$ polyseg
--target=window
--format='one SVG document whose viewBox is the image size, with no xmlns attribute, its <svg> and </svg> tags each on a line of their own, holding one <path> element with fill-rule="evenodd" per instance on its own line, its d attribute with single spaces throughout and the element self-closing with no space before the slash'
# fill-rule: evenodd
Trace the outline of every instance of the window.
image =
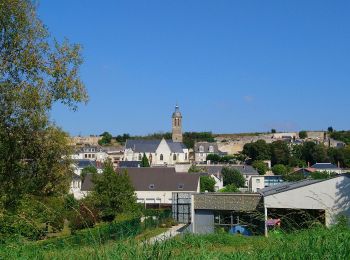
<svg viewBox="0 0 350 260">
<path fill-rule="evenodd" d="M 180 190 L 184 189 L 184 184 L 178 184 L 178 189 L 182 189 Z"/>
<path fill-rule="evenodd" d="M 256 183 L 260 183 L 260 179 L 256 179 Z"/>
<path fill-rule="evenodd" d="M 204 152 L 204 146 L 200 145 L 199 148 L 199 152 Z"/>
<path fill-rule="evenodd" d="M 177 157 L 175 153 L 173 156 L 173 160 L 176 161 Z"/>
<path fill-rule="evenodd" d="M 153 190 L 155 187 L 155 185 L 154 184 L 150 184 L 149 186 L 150 187 L 148 188 Z"/>
<path fill-rule="evenodd" d="M 187 160 L 187 153 L 185 153 L 185 160 Z"/>
<path fill-rule="evenodd" d="M 213 153 L 214 151 L 214 147 L 212 145 L 208 147 L 210 148 L 208 149 L 210 153 Z"/>
<path fill-rule="evenodd" d="M 141 154 L 138 155 L 138 160 L 141 161 L 142 159 Z"/>
<path fill-rule="evenodd" d="M 85 158 L 88 158 L 88 156 L 89 155 L 85 154 Z"/>
<path fill-rule="evenodd" d="M 92 154 L 92 158 L 95 158 L 95 154 Z"/>
<path fill-rule="evenodd" d="M 160 154 L 160 161 L 163 161 L 163 154 Z"/>
<path fill-rule="evenodd" d="M 91 158 L 91 154 L 90 155 L 89 153 L 88 158 Z"/>
</svg>

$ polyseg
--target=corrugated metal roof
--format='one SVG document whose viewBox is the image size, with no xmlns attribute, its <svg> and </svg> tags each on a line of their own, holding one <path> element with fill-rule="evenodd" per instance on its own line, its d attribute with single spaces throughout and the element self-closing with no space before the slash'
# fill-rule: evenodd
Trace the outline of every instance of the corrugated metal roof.
<svg viewBox="0 0 350 260">
<path fill-rule="evenodd" d="M 325 181 L 326 180 L 300 180 L 302 181 L 292 182 L 286 182 L 261 189 L 258 191 L 261 195 L 266 196 L 267 196 L 283 192 L 294 189 L 306 186 L 320 182 Z"/>
</svg>

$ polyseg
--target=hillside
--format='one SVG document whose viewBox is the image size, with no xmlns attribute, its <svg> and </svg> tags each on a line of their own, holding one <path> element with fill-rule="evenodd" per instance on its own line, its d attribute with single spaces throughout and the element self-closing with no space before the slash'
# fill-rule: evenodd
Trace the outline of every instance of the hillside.
<svg viewBox="0 0 350 260">
<path fill-rule="evenodd" d="M 0 259 L 115 259 L 350 259 L 350 230 L 345 228 L 339 227 L 328 229 L 321 227 L 308 230 L 301 231 L 291 234 L 278 234 L 272 235 L 268 238 L 262 237 L 245 237 L 237 235 L 222 234 L 204 235 L 198 236 L 188 235 L 167 241 L 161 244 L 147 245 L 141 243 L 135 239 L 131 239 L 124 241 L 112 241 L 102 245 L 98 243 L 98 238 L 96 238 L 96 244 L 92 246 L 76 246 L 68 244 L 58 245 L 53 245 L 47 244 L 43 247 L 36 243 L 14 243 L 10 246 L 0 246 Z"/>
</svg>

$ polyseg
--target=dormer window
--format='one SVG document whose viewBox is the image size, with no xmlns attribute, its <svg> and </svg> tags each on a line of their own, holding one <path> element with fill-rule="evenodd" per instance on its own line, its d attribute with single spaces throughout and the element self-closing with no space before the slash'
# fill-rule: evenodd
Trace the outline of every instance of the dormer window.
<svg viewBox="0 0 350 260">
<path fill-rule="evenodd" d="M 200 145 L 199 148 L 199 152 L 204 152 L 204 146 Z"/>
<path fill-rule="evenodd" d="M 155 185 L 154 184 L 150 184 L 149 187 L 149 189 L 153 190 L 155 187 Z"/>
<path fill-rule="evenodd" d="M 173 154 L 173 159 L 175 162 L 177 158 L 176 155 L 177 154 Z"/>
<path fill-rule="evenodd" d="M 184 184 L 178 184 L 178 189 L 179 189 L 183 190 L 184 188 Z"/>
<path fill-rule="evenodd" d="M 212 153 L 214 152 L 214 148 L 211 144 L 211 146 L 209 146 L 209 152 Z"/>
</svg>

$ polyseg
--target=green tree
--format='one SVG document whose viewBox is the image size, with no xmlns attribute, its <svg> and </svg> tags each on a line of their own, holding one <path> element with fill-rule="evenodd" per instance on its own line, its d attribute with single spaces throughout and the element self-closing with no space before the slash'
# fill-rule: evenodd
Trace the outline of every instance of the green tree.
<svg viewBox="0 0 350 260">
<path fill-rule="evenodd" d="M 276 129 L 271 129 L 271 133 L 276 133 Z"/>
<path fill-rule="evenodd" d="M 261 161 L 254 161 L 252 165 L 257 171 L 258 171 L 259 175 L 265 175 L 268 169 L 268 168 L 265 162 Z"/>
<path fill-rule="evenodd" d="M 289 148 L 286 142 L 282 141 L 276 141 L 271 144 L 270 145 L 271 162 L 273 164 L 271 165 L 280 164 L 288 165 L 290 159 L 290 155 L 291 153 Z"/>
<path fill-rule="evenodd" d="M 223 167 L 221 173 L 223 177 L 223 185 L 225 186 L 230 184 L 234 184 L 237 187 L 244 187 L 245 185 L 245 180 L 242 174 L 236 169 L 225 167 Z"/>
<path fill-rule="evenodd" d="M 220 156 L 217 154 L 208 154 L 206 158 L 206 161 L 210 161 L 209 160 L 214 163 L 217 163 L 221 161 L 221 156 Z"/>
<path fill-rule="evenodd" d="M 281 164 L 277 164 L 272 167 L 272 172 L 276 175 L 284 175 L 288 173 L 288 169 L 285 165 Z"/>
<path fill-rule="evenodd" d="M 203 192 L 207 191 L 210 192 L 215 192 L 215 183 L 216 183 L 214 178 L 210 176 L 201 176 L 200 179 L 200 191 Z"/>
<path fill-rule="evenodd" d="M 149 161 L 145 153 L 144 152 L 141 162 L 140 167 L 150 167 Z"/>
<path fill-rule="evenodd" d="M 299 134 L 299 138 L 304 139 L 308 137 L 307 132 L 303 130 L 304 131 L 300 131 Z"/>
<path fill-rule="evenodd" d="M 333 176 L 333 174 L 329 174 L 329 173 L 324 171 L 320 172 L 321 171 L 315 171 L 316 172 L 312 172 L 310 175 L 311 178 L 314 179 L 328 179 Z"/>
<path fill-rule="evenodd" d="M 82 182 L 84 182 L 85 178 L 88 174 L 97 174 L 97 168 L 93 166 L 88 166 L 82 169 L 80 177 L 81 177 Z"/>
<path fill-rule="evenodd" d="M 331 126 L 329 127 L 328 128 L 328 132 L 331 133 L 334 131 L 333 127 Z"/>
<path fill-rule="evenodd" d="M 112 135 L 108 132 L 105 132 L 99 136 L 102 136 L 102 138 L 98 141 L 99 145 L 106 145 L 111 144 L 112 139 Z"/>
<path fill-rule="evenodd" d="M 231 184 L 227 185 L 218 191 L 221 192 L 232 192 L 230 193 L 235 192 L 239 192 L 239 190 L 234 184 Z"/>
<path fill-rule="evenodd" d="M 109 221 L 113 220 L 118 213 L 131 212 L 136 209 L 136 200 L 135 191 L 133 187 L 127 172 L 122 172 L 116 173 L 111 162 L 107 161 L 104 166 L 103 173 L 101 174 L 94 174 L 92 180 L 94 186 L 91 195 L 93 199 L 94 203 L 96 207 L 101 213 L 101 219 Z"/>
<path fill-rule="evenodd" d="M 205 170 L 201 167 L 199 167 L 193 164 L 193 166 L 192 164 L 188 171 L 189 173 L 193 173 L 204 172 Z"/>
<path fill-rule="evenodd" d="M 253 161 L 258 160 L 270 160 L 270 148 L 266 141 L 262 140 L 258 140 L 258 141 L 252 143 L 248 143 L 244 145 L 242 153 L 244 154 L 253 160 Z"/>
<path fill-rule="evenodd" d="M 0 197 L 6 210 L 10 209 L 14 212 L 18 202 L 24 195 L 47 196 L 60 196 L 60 194 L 68 192 L 72 172 L 70 168 L 68 137 L 64 132 L 49 121 L 49 113 L 54 103 L 61 102 L 74 110 L 78 107 L 75 103 L 88 100 L 84 86 L 79 77 L 79 68 L 82 62 L 79 45 L 72 45 L 66 40 L 61 44 L 49 37 L 47 29 L 37 17 L 36 6 L 30 0 L 1 0 L 0 5 L 0 160 Z"/>
</svg>

